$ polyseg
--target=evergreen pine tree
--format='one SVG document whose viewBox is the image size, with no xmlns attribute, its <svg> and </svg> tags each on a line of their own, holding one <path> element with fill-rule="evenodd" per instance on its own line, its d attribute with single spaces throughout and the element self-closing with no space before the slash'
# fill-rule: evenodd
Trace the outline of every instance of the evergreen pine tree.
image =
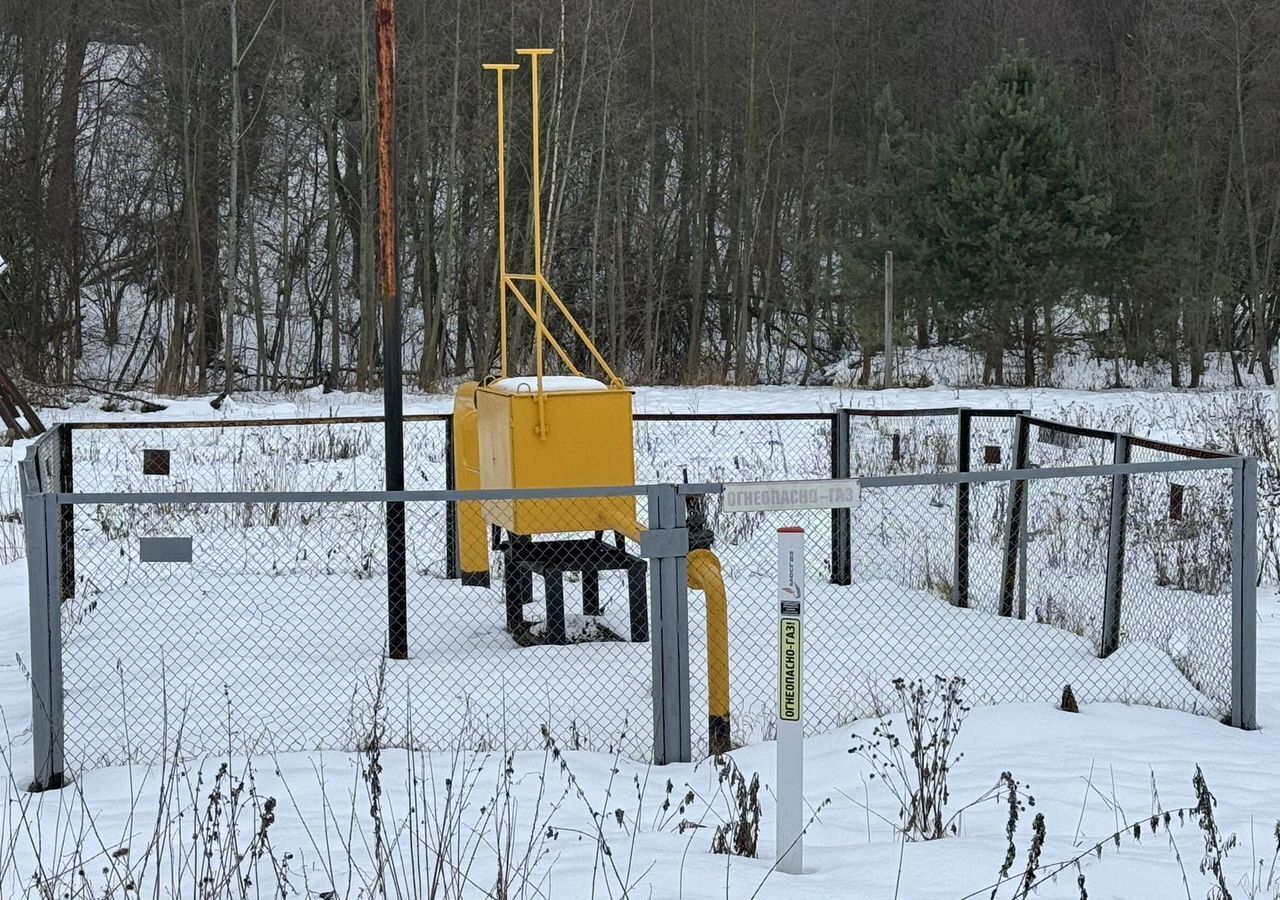
<svg viewBox="0 0 1280 900">
<path fill-rule="evenodd" d="M 1042 342 L 1038 321 L 1052 322 L 1054 308 L 1066 298 L 1080 296 L 1089 286 L 1090 258 L 1112 241 L 1108 230 L 1110 201 L 1103 178 L 1087 158 L 1085 143 L 1073 135 L 1073 119 L 1062 81 L 1020 49 L 1004 56 L 963 96 L 955 126 L 933 144 L 920 224 L 923 256 L 933 284 L 950 315 L 986 353 L 986 380 L 1003 381 L 1003 349 L 1022 344 L 1025 384 L 1036 383 L 1035 351 Z"/>
</svg>

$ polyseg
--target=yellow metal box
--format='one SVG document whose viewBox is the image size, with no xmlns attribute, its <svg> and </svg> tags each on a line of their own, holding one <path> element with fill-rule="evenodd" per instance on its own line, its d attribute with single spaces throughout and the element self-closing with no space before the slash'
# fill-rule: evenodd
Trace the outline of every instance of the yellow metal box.
<svg viewBox="0 0 1280 900">
<path fill-rule="evenodd" d="M 454 458 L 445 463 L 454 467 L 454 487 L 461 491 L 480 489 L 478 419 L 475 403 L 476 382 L 465 382 L 456 393 L 453 417 L 453 436 Z M 467 501 L 457 503 L 457 543 L 461 576 L 465 583 L 487 583 L 489 568 L 489 552 L 488 529 L 483 519 L 483 511 L 479 502 Z"/>
<path fill-rule="evenodd" d="M 537 395 L 533 378 L 506 378 L 478 388 L 475 395 L 480 447 L 480 484 L 483 489 L 627 486 L 634 484 L 635 473 L 631 391 L 607 387 L 589 379 L 544 377 L 545 394 Z M 484 501 L 484 518 L 516 535 L 617 530 L 634 536 L 636 532 L 635 497 Z M 539 434 L 540 422 L 545 423 L 545 433 Z"/>
</svg>

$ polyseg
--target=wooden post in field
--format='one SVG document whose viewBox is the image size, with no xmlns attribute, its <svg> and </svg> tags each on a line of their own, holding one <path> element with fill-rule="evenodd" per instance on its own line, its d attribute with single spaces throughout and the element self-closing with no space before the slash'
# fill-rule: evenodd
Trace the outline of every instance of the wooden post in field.
<svg viewBox="0 0 1280 900">
<path fill-rule="evenodd" d="M 893 306 L 893 251 L 886 251 L 884 266 L 884 354 L 883 387 L 888 388 L 894 386 L 894 338 L 893 319 L 894 315 Z"/>
</svg>

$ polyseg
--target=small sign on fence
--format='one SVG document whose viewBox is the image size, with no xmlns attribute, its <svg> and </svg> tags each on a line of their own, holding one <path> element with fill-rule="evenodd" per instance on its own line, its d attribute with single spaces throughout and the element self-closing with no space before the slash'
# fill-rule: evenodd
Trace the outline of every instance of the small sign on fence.
<svg viewBox="0 0 1280 900">
<path fill-rule="evenodd" d="M 827 480 L 823 481 L 759 482 L 724 484 L 720 510 L 727 513 L 762 511 L 785 511 L 810 509 L 856 508 L 860 502 L 859 483 L 855 480 Z"/>
<path fill-rule="evenodd" d="M 803 630 L 805 595 L 804 560 L 804 530 L 798 527 L 786 527 L 778 530 L 778 561 L 777 574 L 779 609 L 778 622 L 777 807 L 776 836 L 777 870 L 789 874 L 800 874 L 802 869 L 803 805 Z"/>
</svg>

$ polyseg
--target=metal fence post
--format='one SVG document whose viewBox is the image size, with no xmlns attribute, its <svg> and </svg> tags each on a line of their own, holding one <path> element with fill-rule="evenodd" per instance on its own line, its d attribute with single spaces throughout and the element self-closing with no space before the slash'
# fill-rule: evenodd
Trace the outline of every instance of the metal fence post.
<svg viewBox="0 0 1280 900">
<path fill-rule="evenodd" d="M 956 490 L 952 600 L 953 605 L 963 608 L 969 607 L 969 556 L 970 516 L 970 486 L 968 482 L 959 481 L 956 485 Z M 968 409 L 960 408 L 957 415 L 957 472 L 969 472 L 971 463 L 971 413 Z"/>
<path fill-rule="evenodd" d="M 1003 568 L 998 612 L 1000 616 L 1011 617 L 1015 614 L 1015 596 L 1018 591 L 1018 581 L 1019 563 L 1025 531 L 1022 524 L 1026 511 L 1026 496 L 1027 482 L 1022 479 L 1010 481 L 1006 526 Z M 1025 416 L 1020 415 L 1015 418 L 1015 429 L 1013 447 L 1013 468 L 1020 471 L 1027 468 L 1029 432 L 1029 422 Z"/>
<path fill-rule="evenodd" d="M 1233 470 L 1232 609 L 1232 678 L 1231 725 L 1247 729 L 1256 729 L 1256 583 L 1257 552 L 1256 543 L 1257 490 L 1257 458 L 1247 457 Z"/>
<path fill-rule="evenodd" d="M 656 764 L 692 761 L 692 733 L 690 701 L 689 642 L 687 587 L 687 556 L 661 556 L 650 558 L 650 626 L 653 690 L 653 753 Z M 648 526 L 651 531 L 685 528 L 684 505 L 673 484 L 652 487 L 648 493 Z"/>
<path fill-rule="evenodd" d="M 460 553 L 458 531 L 458 503 L 454 500 L 447 500 L 445 511 L 445 578 L 452 580 L 460 577 Z M 456 483 L 454 435 L 453 418 L 445 419 L 445 490 L 456 490 Z"/>
<path fill-rule="evenodd" d="M 1110 514 L 1105 589 L 1099 657 L 1106 658 L 1118 649 L 1120 641 L 1126 529 L 1129 486 L 1129 475 L 1122 473 L 1111 476 Z M 1131 458 L 1129 437 L 1118 432 L 1113 439 L 1113 462 L 1118 465 L 1128 464 Z"/>
<path fill-rule="evenodd" d="M 846 507 L 831 510 L 831 564 L 830 583 L 837 585 L 850 585 L 852 580 L 851 525 L 851 510 Z M 848 410 L 841 408 L 836 411 L 832 419 L 831 464 L 831 476 L 834 480 L 851 478 L 850 417 Z"/>
<path fill-rule="evenodd" d="M 74 596 L 76 584 L 74 542 L 74 523 L 75 507 L 70 504 L 60 505 L 59 512 L 61 563 L 61 599 L 68 599 Z M 73 448 L 72 444 L 73 426 L 69 424 L 56 425 L 59 448 L 59 492 L 70 493 L 74 492 Z"/>
<path fill-rule="evenodd" d="M 59 788 L 64 785 L 64 761 L 62 699 L 61 638 L 61 566 L 59 510 L 56 493 L 23 494 L 24 527 L 26 536 L 29 585 L 31 652 L 30 671 L 32 690 L 32 737 L 34 774 L 31 791 Z"/>
</svg>

